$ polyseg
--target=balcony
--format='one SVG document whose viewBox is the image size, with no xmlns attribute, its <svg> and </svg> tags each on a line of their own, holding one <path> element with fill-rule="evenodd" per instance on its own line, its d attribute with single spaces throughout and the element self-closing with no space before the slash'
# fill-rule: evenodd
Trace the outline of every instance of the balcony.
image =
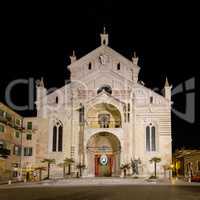
<svg viewBox="0 0 200 200">
<path fill-rule="evenodd" d="M 87 124 L 87 128 L 105 128 L 103 129 L 108 128 L 121 128 L 121 121 L 108 121 L 104 122 L 96 121 L 88 121 Z"/>
<path fill-rule="evenodd" d="M 0 157 L 5 158 L 7 158 L 10 154 L 10 150 L 9 149 L 1 148 L 0 146 Z"/>
<path fill-rule="evenodd" d="M 23 129 L 21 125 L 19 125 L 15 124 L 15 121 L 13 119 L 4 117 L 2 116 L 0 116 L 0 122 L 6 125 L 16 129 L 17 130 L 22 130 Z"/>
</svg>

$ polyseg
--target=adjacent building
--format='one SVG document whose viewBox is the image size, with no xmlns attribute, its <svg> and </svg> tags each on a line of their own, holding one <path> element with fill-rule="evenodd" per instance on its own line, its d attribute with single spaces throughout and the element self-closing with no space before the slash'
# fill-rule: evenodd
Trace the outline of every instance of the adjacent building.
<svg viewBox="0 0 200 200">
<path fill-rule="evenodd" d="M 200 150 L 196 149 L 197 150 L 187 149 L 180 149 L 182 150 L 177 150 L 174 154 L 174 158 L 173 160 L 175 168 L 175 175 L 177 175 L 179 177 L 186 177 L 190 175 L 193 176 L 199 176 L 200 174 Z"/>
<path fill-rule="evenodd" d="M 33 171 L 28 167 L 31 159 L 31 166 L 34 161 L 33 157 L 35 148 L 34 147 L 35 139 L 34 130 L 32 126 L 32 119 L 30 122 L 29 118 L 24 118 L 2 103 L 0 103 L 0 180 L 14 179 L 18 179 L 26 175 L 27 171 Z"/>
<path fill-rule="evenodd" d="M 8 107 L 2 103 L 0 103 L 0 150 L 2 154 L 6 151 L 9 153 L 7 153 L 8 157 L 1 156 L 0 161 L 0 179 L 5 179 L 18 177 L 19 169 L 21 165 L 22 159 L 21 155 L 22 145 L 22 122 L 23 118 Z"/>
</svg>

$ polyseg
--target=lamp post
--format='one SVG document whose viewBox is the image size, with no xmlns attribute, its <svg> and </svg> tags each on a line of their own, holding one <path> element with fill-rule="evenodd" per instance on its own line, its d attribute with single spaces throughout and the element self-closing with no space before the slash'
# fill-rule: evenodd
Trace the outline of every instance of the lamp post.
<svg viewBox="0 0 200 200">
<path fill-rule="evenodd" d="M 173 172 L 174 164 L 171 164 L 169 170 L 169 178 L 170 180 L 173 176 Z"/>
</svg>

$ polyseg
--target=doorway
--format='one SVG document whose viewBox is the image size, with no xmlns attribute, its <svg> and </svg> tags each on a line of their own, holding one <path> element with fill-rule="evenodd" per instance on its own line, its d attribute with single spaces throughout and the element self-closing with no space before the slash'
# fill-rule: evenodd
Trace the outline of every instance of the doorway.
<svg viewBox="0 0 200 200">
<path fill-rule="evenodd" d="M 95 155 L 95 176 L 98 177 L 108 177 L 112 176 L 113 159 L 113 156 L 112 155 L 103 155 L 104 156 L 105 156 L 106 160 L 107 161 L 103 163 L 103 162 L 101 159 L 102 157 L 103 156 L 99 154 L 97 155 Z"/>
</svg>

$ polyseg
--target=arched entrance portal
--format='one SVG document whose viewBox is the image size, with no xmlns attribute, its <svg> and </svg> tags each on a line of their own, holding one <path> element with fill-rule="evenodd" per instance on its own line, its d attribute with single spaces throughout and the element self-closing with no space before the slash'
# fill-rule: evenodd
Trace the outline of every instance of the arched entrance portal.
<svg viewBox="0 0 200 200">
<path fill-rule="evenodd" d="M 99 176 L 97 177 L 108 176 L 116 176 L 120 175 L 120 153 L 121 147 L 119 139 L 113 134 L 108 132 L 101 132 L 92 136 L 89 140 L 87 144 L 87 149 L 88 169 L 88 173 L 93 176 Z"/>
</svg>

